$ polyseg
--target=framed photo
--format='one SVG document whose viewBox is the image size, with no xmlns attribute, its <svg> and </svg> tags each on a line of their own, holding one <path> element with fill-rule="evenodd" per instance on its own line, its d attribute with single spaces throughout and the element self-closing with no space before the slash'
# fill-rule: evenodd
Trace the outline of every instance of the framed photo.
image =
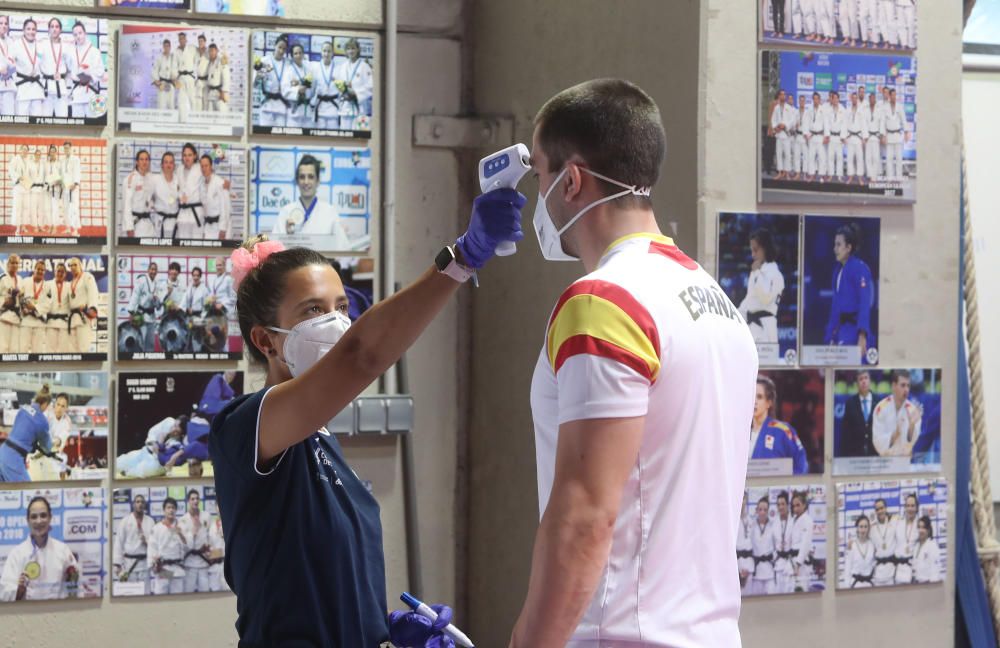
<svg viewBox="0 0 1000 648">
<path fill-rule="evenodd" d="M 106 476 L 108 465 L 109 390 L 107 374 L 102 372 L 18 372 L 0 373 L 0 406 L 3 412 L 0 425 L 0 482 L 36 482 L 72 479 L 101 479 Z"/>
<path fill-rule="evenodd" d="M 825 377 L 822 371 L 801 369 L 774 369 L 758 371 L 751 431 L 751 454 L 747 475 L 753 477 L 794 475 L 824 472 L 824 458 L 823 454 L 825 433 L 824 422 Z"/>
<path fill-rule="evenodd" d="M 843 370 L 835 372 L 834 397 L 834 475 L 903 473 L 912 472 L 936 472 L 941 470 L 941 369 L 923 368 L 879 369 Z"/>
<path fill-rule="evenodd" d="M 827 544 L 826 540 L 827 510 L 825 488 L 822 484 L 800 484 L 783 486 L 749 487 L 744 492 L 744 500 L 737 540 L 737 560 L 743 595 L 748 596 L 819 592 L 824 591 L 827 566 Z"/>
<path fill-rule="evenodd" d="M 115 478 L 120 479 L 165 477 L 214 477 L 213 465 L 208 452 L 208 436 L 212 420 L 230 400 L 243 393 L 243 373 L 233 370 L 220 371 L 155 373 L 151 372 L 120 372 L 117 381 L 117 409 Z"/>
<path fill-rule="evenodd" d="M 34 137 L 0 136 L 0 243 L 56 245 L 93 244 L 103 245 L 107 239 L 109 204 L 107 193 L 107 178 L 108 158 L 105 140 L 58 137 Z"/>
<path fill-rule="evenodd" d="M 108 299 L 109 281 L 106 255 L 89 255 L 21 254 L 0 252 L 0 262 L 6 270 L 0 281 L 0 358 L 4 361 L 101 361 L 108 357 Z"/>
<path fill-rule="evenodd" d="M 135 596 L 230 591 L 223 575 L 225 548 L 223 532 L 216 501 L 215 488 L 211 485 L 114 488 L 112 499 L 112 522 L 113 526 L 111 596 Z"/>
<path fill-rule="evenodd" d="M 332 264 L 340 276 L 349 300 L 349 316 L 352 322 L 359 317 L 375 303 L 374 291 L 375 269 L 375 259 L 368 257 L 340 257 L 331 259 Z"/>
<path fill-rule="evenodd" d="M 253 234 L 263 233 L 290 246 L 301 246 L 332 253 L 365 253 L 372 246 L 371 175 L 371 154 L 368 148 L 325 148 L 290 145 L 261 145 L 252 147 L 250 153 L 250 229 Z"/>
<path fill-rule="evenodd" d="M 879 359 L 878 348 L 880 253 L 880 220 L 876 218 L 862 218 L 806 215 L 804 221 L 803 251 L 802 342 L 800 360 L 803 365 L 830 366 L 876 365 Z"/>
<path fill-rule="evenodd" d="M 191 0 L 95 0 L 95 6 L 102 7 L 113 7 L 117 9 L 170 9 L 188 11 L 191 6 Z"/>
<path fill-rule="evenodd" d="M 285 17 L 285 0 L 194 0 L 194 11 L 198 13 L 215 14 L 250 15 L 256 16 Z"/>
<path fill-rule="evenodd" d="M 106 126 L 109 82 L 107 72 L 109 41 L 108 20 L 81 16 L 44 13 L 33 15 L 11 13 L 0 16 L 0 123 Z"/>
<path fill-rule="evenodd" d="M 119 130 L 176 135 L 221 136 L 242 135 L 246 121 L 247 31 L 237 28 L 125 24 L 119 32 L 119 81 L 117 118 Z"/>
<path fill-rule="evenodd" d="M 904 0 L 900 2 L 870 2 L 854 0 L 834 0 L 814 3 L 797 0 L 761 0 L 760 41 L 767 44 L 818 46 L 842 49 L 896 51 L 917 49 L 916 0 Z"/>
<path fill-rule="evenodd" d="M 862 589 L 914 584 L 936 583 L 944 580 L 947 568 L 948 527 L 947 518 L 948 484 L 944 478 L 842 483 L 837 484 L 838 589 Z"/>
<path fill-rule="evenodd" d="M 719 284 L 734 303 L 749 326 L 757 346 L 759 361 L 762 366 L 796 365 L 798 350 L 798 317 L 800 216 L 791 214 L 719 213 L 717 260 Z"/>
<path fill-rule="evenodd" d="M 963 66 L 967 69 L 1000 69 L 1000 0 L 977 0 L 966 22 L 963 34 Z"/>
<path fill-rule="evenodd" d="M 255 31 L 252 35 L 252 55 L 251 112 L 253 133 L 335 136 L 371 138 L 374 94 L 378 85 L 375 78 L 375 39 L 371 37 L 349 36 L 330 33 L 313 34 L 270 31 Z"/>
<path fill-rule="evenodd" d="M 117 354 L 118 360 L 234 360 L 242 357 L 243 340 L 238 327 L 235 305 L 236 298 L 227 257 L 167 255 L 119 255 L 116 300 Z"/>
<path fill-rule="evenodd" d="M 0 601 L 11 602 L 102 597 L 105 574 L 106 506 L 103 489 L 99 485 L 75 488 L 52 488 L 0 491 L 0 519 L 4 528 L 0 538 Z M 37 551 L 38 544 L 45 544 L 45 552 Z"/>
<path fill-rule="evenodd" d="M 917 171 L 916 125 L 917 121 L 916 59 L 905 55 L 849 54 L 812 51 L 763 50 L 762 57 L 759 127 L 760 157 L 759 170 L 761 202 L 888 204 L 914 202 Z"/>
<path fill-rule="evenodd" d="M 116 198 L 117 238 L 119 245 L 187 246 L 236 248 L 245 236 L 246 206 L 246 150 L 221 141 L 217 143 L 143 140 L 129 140 L 118 142 L 116 164 Z"/>
</svg>

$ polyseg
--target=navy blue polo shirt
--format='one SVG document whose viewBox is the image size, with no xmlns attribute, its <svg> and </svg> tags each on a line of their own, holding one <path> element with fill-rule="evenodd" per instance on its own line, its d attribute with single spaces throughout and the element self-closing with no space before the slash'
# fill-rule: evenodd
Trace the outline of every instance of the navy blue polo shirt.
<svg viewBox="0 0 1000 648">
<path fill-rule="evenodd" d="M 213 420 L 209 445 L 214 465 L 217 499 L 225 537 L 225 579 L 237 596 L 237 628 L 241 647 L 263 646 L 341 648 L 375 648 L 388 639 L 383 548 L 378 504 L 344 460 L 338 441 L 323 429 L 288 449 L 266 473 L 256 469 L 258 416 L 266 394 L 266 389 L 234 399 Z"/>
</svg>

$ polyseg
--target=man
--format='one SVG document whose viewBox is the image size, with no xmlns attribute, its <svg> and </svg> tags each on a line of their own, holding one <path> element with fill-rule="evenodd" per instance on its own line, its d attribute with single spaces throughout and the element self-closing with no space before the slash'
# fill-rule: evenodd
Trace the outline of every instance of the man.
<svg viewBox="0 0 1000 648">
<path fill-rule="evenodd" d="M 799 592 L 809 591 L 813 574 L 813 542 L 814 522 L 808 512 L 808 505 L 805 491 L 795 491 L 792 497 L 792 509 L 794 517 L 792 535 L 794 556 L 793 561 L 793 567 L 795 583 L 794 591 Z"/>
<path fill-rule="evenodd" d="M 203 316 L 206 302 L 210 295 L 208 287 L 202 283 L 202 269 L 199 267 L 194 267 L 190 272 L 192 283 L 185 293 L 180 307 L 190 316 L 201 318 Z"/>
<path fill-rule="evenodd" d="M 185 32 L 179 32 L 177 36 L 178 40 L 178 46 L 173 55 L 177 77 L 174 85 L 177 89 L 176 101 L 179 114 L 179 122 L 183 124 L 188 122 L 189 116 L 195 97 L 196 90 L 195 85 L 195 71 L 197 66 L 198 54 L 195 48 L 187 46 L 187 36 Z"/>
<path fill-rule="evenodd" d="M 349 251 L 351 247 L 346 232 L 334 207 L 317 196 L 322 169 L 319 159 L 307 154 L 299 160 L 296 170 L 296 178 L 299 195 L 298 199 L 282 207 L 273 229 L 273 234 L 297 234 L 326 235 L 332 237 L 332 242 L 322 248 L 337 251 Z"/>
<path fill-rule="evenodd" d="M 63 208 L 69 236 L 79 236 L 81 228 L 80 211 L 80 188 L 82 167 L 80 158 L 74 154 L 71 141 L 66 140 L 63 144 L 63 154 L 61 162 L 61 170 L 64 188 L 63 195 Z"/>
<path fill-rule="evenodd" d="M 0 15 L 0 115 L 14 115 L 16 110 L 16 103 L 15 99 L 17 87 L 15 83 L 16 62 L 14 56 L 15 42 L 9 32 L 11 18 L 7 15 Z"/>
<path fill-rule="evenodd" d="M 915 0 L 896 0 L 896 13 L 897 41 L 902 49 L 916 49 L 916 38 L 915 27 L 916 15 Z"/>
<path fill-rule="evenodd" d="M 874 92 L 868 95 L 868 102 L 863 112 L 864 116 L 865 132 L 864 142 L 865 152 L 865 167 L 869 183 L 875 181 L 881 174 L 881 156 L 880 145 L 882 134 L 881 110 L 877 104 L 877 96 Z"/>
<path fill-rule="evenodd" d="M 222 57 L 216 44 L 212 43 L 208 49 L 208 63 L 206 69 L 206 83 L 204 99 L 205 110 L 222 113 L 229 113 L 230 89 L 230 67 L 227 61 Z"/>
<path fill-rule="evenodd" d="M 792 161 L 793 171 L 792 180 L 798 180 L 806 170 L 807 141 L 803 129 L 807 127 L 807 111 L 805 95 L 799 95 L 798 100 L 798 108 L 794 110 L 789 133 L 792 137 Z"/>
<path fill-rule="evenodd" d="M 545 259 L 580 259 L 589 274 L 566 289 L 553 312 L 532 381 L 531 400 L 535 429 L 541 523 L 537 535 L 528 594 L 512 635 L 511 646 L 563 646 L 569 640 L 599 636 L 664 644 L 737 645 L 740 586 L 736 578 L 736 543 L 749 447 L 746 432 L 758 355 L 748 327 L 717 283 L 658 230 L 648 191 L 656 182 L 667 145 L 657 106 L 644 91 L 626 81 L 604 78 L 569 88 L 549 100 L 535 118 L 531 163 L 540 183 L 536 231 Z M 719 515 L 699 516 L 684 484 L 697 485 L 703 498 L 715 502 Z M 674 560 L 693 546 L 699 547 L 699 560 Z M 597 587 L 611 575 L 622 580 L 613 591 Z M 715 357 L 726 357 L 725 371 L 711 369 Z M 707 481 L 698 465 L 719 467 Z"/>
<path fill-rule="evenodd" d="M 896 527 L 895 522 L 888 513 L 885 499 L 879 498 L 875 502 L 876 517 L 871 530 L 871 538 L 875 545 L 875 568 L 873 582 L 875 586 L 884 586 L 893 584 L 895 572 Z"/>
<path fill-rule="evenodd" d="M 177 501 L 171 497 L 166 497 L 163 503 L 163 517 L 154 527 L 148 544 L 147 557 L 147 565 L 153 571 L 152 594 L 157 595 L 184 593 L 185 577 L 185 570 L 182 565 L 188 550 L 188 543 L 176 520 Z"/>
<path fill-rule="evenodd" d="M 793 118 L 794 110 L 786 104 L 786 94 L 784 90 L 778 90 L 776 97 L 776 102 L 771 115 L 770 125 L 776 139 L 776 156 L 778 173 L 774 180 L 780 180 L 788 177 L 792 171 L 791 148 L 792 141 L 789 132 L 789 126 Z"/>
<path fill-rule="evenodd" d="M 158 272 L 157 263 L 150 261 L 146 274 L 137 276 L 127 309 L 134 322 L 141 320 L 139 327 L 142 339 L 142 351 L 147 353 L 155 351 L 156 313 L 160 305 L 159 296 L 161 289 L 156 279 Z"/>
<path fill-rule="evenodd" d="M 151 223 L 153 233 L 149 236 L 158 236 L 162 238 L 175 238 L 180 208 L 179 202 L 181 190 L 180 181 L 175 172 L 175 159 L 173 153 L 167 151 L 161 156 L 160 173 L 153 175 L 150 184 L 150 201 L 155 220 Z"/>
<path fill-rule="evenodd" d="M 864 174 L 863 140 L 867 126 L 865 120 L 864 110 L 859 106 L 859 96 L 855 93 L 850 93 L 851 107 L 846 116 L 847 144 L 847 172 L 848 178 L 847 185 L 856 182 L 860 185 L 862 181 L 861 178 Z"/>
<path fill-rule="evenodd" d="M 827 177 L 832 176 L 839 182 L 843 182 L 843 138 L 846 132 L 846 112 L 841 108 L 838 91 L 833 90 L 829 91 L 829 101 L 826 112 L 827 128 L 827 135 L 825 140 L 827 157 Z"/>
<path fill-rule="evenodd" d="M 281 127 L 286 125 L 290 104 L 282 94 L 282 86 L 286 73 L 290 75 L 286 53 L 288 45 L 288 36 L 283 34 L 277 37 L 272 53 L 264 56 L 263 60 L 255 60 L 253 65 L 255 72 L 254 83 L 260 85 L 263 98 L 256 121 L 260 126 Z"/>
<path fill-rule="evenodd" d="M 891 388 L 892 394 L 883 399 L 875 408 L 873 416 L 872 429 L 873 446 L 880 456 L 891 457 L 911 457 L 913 447 L 920 435 L 923 409 L 917 404 L 909 400 L 911 378 L 907 370 L 893 370 Z"/>
<path fill-rule="evenodd" d="M 200 191 L 200 199 L 204 213 L 204 220 L 203 235 L 206 240 L 224 240 L 229 237 L 231 199 L 223 179 L 214 173 L 212 157 L 208 155 L 202 155 L 199 161 L 203 179 Z"/>
<path fill-rule="evenodd" d="M 792 593 L 795 587 L 793 560 L 797 553 L 795 547 L 793 534 L 794 526 L 789 515 L 789 496 L 787 491 L 780 491 L 777 497 L 778 519 L 773 522 L 774 540 L 776 556 L 774 565 L 775 577 L 775 593 Z"/>
<path fill-rule="evenodd" d="M 905 137 L 906 116 L 904 106 L 896 102 L 896 90 L 892 88 L 889 92 L 889 101 L 883 112 L 882 119 L 883 142 L 886 147 L 886 176 L 891 181 L 902 182 L 904 178 L 903 171 L 902 151 Z"/>
<path fill-rule="evenodd" d="M 872 430 L 874 409 L 873 395 L 870 389 L 871 379 L 869 371 L 861 369 L 856 376 L 857 393 L 846 400 L 841 430 L 840 446 L 835 455 L 839 457 L 867 457 L 876 456 L 872 443 Z"/>
<path fill-rule="evenodd" d="M 152 71 L 152 83 L 157 89 L 157 110 L 169 110 L 174 108 L 174 96 L 175 86 L 179 85 L 176 65 L 177 61 L 171 52 L 171 42 L 167 39 L 163 39 L 161 55 L 155 60 Z"/>
<path fill-rule="evenodd" d="M 807 124 L 809 128 L 806 138 L 808 142 L 807 162 L 808 174 L 807 180 L 811 181 L 818 175 L 823 176 L 827 175 L 827 144 L 829 133 L 825 107 L 821 103 L 819 92 L 812 92 L 812 110 Z"/>
<path fill-rule="evenodd" d="M 194 489 L 190 489 L 187 494 L 187 512 L 179 519 L 178 526 L 187 540 L 188 547 L 183 563 L 185 575 L 184 580 L 184 592 L 189 593 L 210 591 L 209 576 L 209 568 L 211 564 L 209 560 L 210 545 L 209 530 L 213 523 L 211 516 L 207 512 L 202 514 L 200 507 L 200 493 Z"/>
<path fill-rule="evenodd" d="M 18 273 L 20 269 L 20 257 L 16 254 L 9 254 L 6 265 L 7 271 L 0 279 L 0 353 L 17 353 L 20 340 L 20 295 L 21 281 Z"/>
<path fill-rule="evenodd" d="M 29 17 L 23 22 L 21 39 L 15 44 L 13 53 L 16 70 L 16 88 L 17 114 L 23 116 L 40 116 L 44 115 L 45 89 L 37 40 L 37 22 Z"/>
<path fill-rule="evenodd" d="M 85 272 L 79 258 L 73 257 L 68 260 L 67 265 L 71 280 L 70 287 L 70 318 L 69 325 L 70 333 L 71 351 L 77 353 L 87 353 L 91 351 L 94 335 L 94 329 L 92 325 L 98 314 L 97 307 L 99 296 L 96 280 L 90 272 Z"/>
<path fill-rule="evenodd" d="M 135 155 L 135 162 L 133 170 L 127 176 L 123 184 L 122 227 L 127 237 L 136 237 L 143 238 L 156 236 L 157 230 L 151 211 L 151 196 L 153 188 L 153 177 L 149 175 L 150 163 L 150 153 L 145 149 L 140 149 Z"/>
<path fill-rule="evenodd" d="M 48 21 L 48 42 L 44 45 L 40 54 L 41 69 L 45 83 L 45 98 L 43 111 L 45 116 L 68 117 L 69 93 L 68 79 L 72 63 L 70 48 L 64 46 L 62 39 L 62 23 L 59 18 L 53 17 Z"/>
<path fill-rule="evenodd" d="M 218 257 L 215 261 L 215 266 L 216 276 L 208 278 L 208 288 L 211 295 L 209 299 L 212 308 L 218 312 L 227 313 L 232 312 L 235 307 L 236 296 L 233 284 L 232 278 L 226 271 L 227 257 Z"/>
<path fill-rule="evenodd" d="M 130 514 L 120 520 L 114 533 L 113 558 L 114 577 L 117 582 L 143 583 L 143 594 L 148 594 L 149 585 L 147 556 L 149 548 L 148 543 L 153 534 L 154 526 L 153 520 L 145 514 L 145 498 L 141 495 L 136 495 L 133 499 L 132 510 Z"/>
<path fill-rule="evenodd" d="M 19 349 L 20 353 L 38 354 L 46 351 L 46 318 L 50 305 L 49 295 L 46 291 L 46 283 L 44 277 L 46 269 L 45 261 L 40 259 L 35 261 L 32 275 L 21 279 L 20 291 L 21 299 L 21 313 Z"/>
<path fill-rule="evenodd" d="M 209 61 L 206 35 L 202 33 L 198 35 L 197 40 L 195 76 L 195 92 L 192 105 L 192 109 L 196 111 L 205 111 L 208 75 L 207 71 Z"/>
<path fill-rule="evenodd" d="M 899 584 L 910 584 L 913 580 L 913 567 L 912 562 L 915 548 L 919 539 L 918 524 L 918 516 L 919 506 L 916 492 L 907 493 L 904 499 L 904 517 L 895 521 L 895 561 L 896 565 L 894 583 Z"/>
<path fill-rule="evenodd" d="M 12 221 L 15 235 L 21 234 L 21 228 L 28 222 L 30 205 L 30 180 L 28 172 L 29 156 L 29 150 L 27 144 L 20 144 L 17 152 L 8 164 L 8 174 L 12 187 Z"/>
<path fill-rule="evenodd" d="M 834 13 L 834 0 L 813 0 L 816 8 L 819 38 L 816 41 L 828 45 L 833 45 L 836 34 L 836 25 Z"/>
<path fill-rule="evenodd" d="M 895 12 L 895 0 L 878 0 L 879 4 L 879 27 L 881 46 L 888 49 L 894 49 L 896 21 Z"/>
<path fill-rule="evenodd" d="M 842 38 L 841 45 L 853 47 L 857 38 L 858 28 L 857 0 L 841 0 L 839 4 L 838 11 L 839 24 Z"/>
<path fill-rule="evenodd" d="M 100 95 L 100 83 L 105 73 L 101 52 L 99 48 L 95 48 L 90 40 L 82 23 L 78 21 L 73 26 L 73 43 L 71 76 L 72 88 L 70 95 L 70 116 L 76 118 L 96 117 L 103 113 L 103 109 L 99 111 L 95 105 L 94 99 Z"/>
<path fill-rule="evenodd" d="M 335 77 L 337 86 L 340 91 L 339 105 L 340 121 L 340 130 L 353 130 L 356 117 L 363 115 L 371 116 L 371 102 L 373 91 L 373 73 L 369 63 L 360 57 L 360 45 L 358 40 L 352 37 L 345 43 L 344 48 L 347 58 L 335 69 Z"/>
<path fill-rule="evenodd" d="M 49 302 L 49 309 L 46 322 L 47 341 L 46 346 L 50 353 L 70 353 L 72 349 L 69 333 L 70 307 L 70 286 L 66 279 L 67 271 L 64 263 L 58 263 L 55 268 L 54 277 L 48 284 Z"/>
</svg>

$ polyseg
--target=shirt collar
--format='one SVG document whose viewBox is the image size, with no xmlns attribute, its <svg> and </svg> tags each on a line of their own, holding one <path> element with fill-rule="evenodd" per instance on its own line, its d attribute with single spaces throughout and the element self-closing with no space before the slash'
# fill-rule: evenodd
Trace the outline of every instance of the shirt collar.
<svg viewBox="0 0 1000 648">
<path fill-rule="evenodd" d="M 674 245 L 673 239 L 664 235 L 648 232 L 639 232 L 626 235 L 619 238 L 612 242 L 605 250 L 601 257 L 600 265 L 614 249 L 627 242 L 638 239 L 645 239 L 672 246 Z"/>
</svg>

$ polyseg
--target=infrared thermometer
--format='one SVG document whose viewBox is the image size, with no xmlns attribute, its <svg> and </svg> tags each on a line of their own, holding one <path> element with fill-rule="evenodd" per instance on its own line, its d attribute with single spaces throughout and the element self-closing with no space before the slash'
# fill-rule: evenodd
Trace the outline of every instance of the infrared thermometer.
<svg viewBox="0 0 1000 648">
<path fill-rule="evenodd" d="M 482 194 L 500 188 L 508 188 L 515 189 L 519 181 L 530 169 L 530 154 L 528 149 L 523 143 L 518 143 L 481 159 L 479 163 L 479 180 Z M 498 256 L 507 256 L 516 253 L 516 244 L 507 240 L 496 247 L 495 252 Z"/>
</svg>

